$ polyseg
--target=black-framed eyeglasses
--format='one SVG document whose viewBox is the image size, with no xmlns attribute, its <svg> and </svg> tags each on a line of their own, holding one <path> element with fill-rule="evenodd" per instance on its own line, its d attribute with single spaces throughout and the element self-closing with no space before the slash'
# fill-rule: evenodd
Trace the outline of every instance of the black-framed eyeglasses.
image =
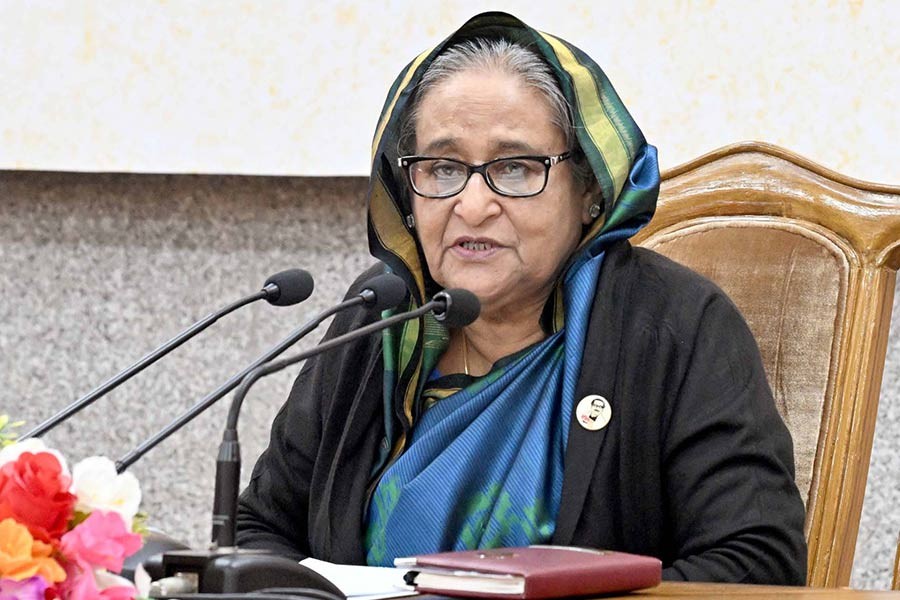
<svg viewBox="0 0 900 600">
<path fill-rule="evenodd" d="M 473 173 L 480 173 L 490 189 L 503 196 L 522 198 L 538 195 L 545 189 L 551 167 L 571 157 L 571 150 L 555 156 L 518 156 L 499 158 L 476 166 L 454 159 L 424 156 L 404 156 L 398 158 L 398 166 L 404 169 L 412 189 L 420 196 L 437 199 L 451 197 L 461 192 L 466 186 Z"/>
</svg>

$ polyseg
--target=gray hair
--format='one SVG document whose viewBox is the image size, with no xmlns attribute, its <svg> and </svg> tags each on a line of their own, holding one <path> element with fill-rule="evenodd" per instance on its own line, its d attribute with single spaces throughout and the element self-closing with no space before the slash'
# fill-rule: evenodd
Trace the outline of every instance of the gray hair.
<svg viewBox="0 0 900 600">
<path fill-rule="evenodd" d="M 418 83 L 413 98 L 402 116 L 400 127 L 399 150 L 401 154 L 411 154 L 415 147 L 415 127 L 418 119 L 421 100 L 432 90 L 455 74 L 467 71 L 497 71 L 517 77 L 526 85 L 536 88 L 546 99 L 550 107 L 552 123 L 562 131 L 567 148 L 575 151 L 570 163 L 577 181 L 588 187 L 593 181 L 595 176 L 577 143 L 571 108 L 548 64 L 535 52 L 517 43 L 504 39 L 475 38 L 455 45 L 436 57 Z"/>
</svg>

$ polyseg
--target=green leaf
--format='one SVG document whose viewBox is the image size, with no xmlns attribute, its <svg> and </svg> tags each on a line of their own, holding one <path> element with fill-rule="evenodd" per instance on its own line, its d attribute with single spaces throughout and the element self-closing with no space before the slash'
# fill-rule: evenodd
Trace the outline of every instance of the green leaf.
<svg viewBox="0 0 900 600">
<path fill-rule="evenodd" d="M 86 513 L 81 511 L 75 511 L 73 517 L 69 523 L 69 528 L 70 530 L 77 526 L 86 520 L 90 513 Z"/>
<path fill-rule="evenodd" d="M 138 512 L 133 519 L 132 526 L 132 532 L 137 533 L 143 536 L 147 534 L 149 530 L 147 525 L 148 519 L 148 515 L 143 512 Z"/>
<path fill-rule="evenodd" d="M 16 441 L 19 435 L 14 430 L 24 425 L 24 421 L 20 421 L 10 422 L 8 414 L 0 414 L 0 448 L 10 445 Z"/>
</svg>

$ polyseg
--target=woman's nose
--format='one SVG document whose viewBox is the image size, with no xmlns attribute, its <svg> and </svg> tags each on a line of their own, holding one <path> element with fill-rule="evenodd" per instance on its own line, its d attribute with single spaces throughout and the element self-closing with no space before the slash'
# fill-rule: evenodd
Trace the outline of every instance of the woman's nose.
<svg viewBox="0 0 900 600">
<path fill-rule="evenodd" d="M 473 173 L 463 190 L 458 194 L 456 203 L 453 212 L 469 224 L 476 225 L 500 213 L 502 209 L 499 202 L 499 195 L 488 186 L 484 175 L 480 173 Z"/>
</svg>

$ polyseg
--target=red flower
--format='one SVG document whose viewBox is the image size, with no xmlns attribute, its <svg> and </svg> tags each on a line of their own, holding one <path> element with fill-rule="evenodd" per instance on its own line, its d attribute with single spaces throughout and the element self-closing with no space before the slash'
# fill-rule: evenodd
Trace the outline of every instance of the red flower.
<svg viewBox="0 0 900 600">
<path fill-rule="evenodd" d="M 54 587 L 48 587 L 45 591 L 45 600 L 60 600 L 62 598 L 58 589 L 55 585 Z"/>
<path fill-rule="evenodd" d="M 61 536 L 67 529 L 67 525 L 73 514 L 76 497 L 68 491 L 71 484 L 70 477 L 64 474 L 61 465 L 56 457 L 46 452 L 33 453 L 25 452 L 17 460 L 4 464 L 0 469 L 0 519 L 12 518 L 26 526 L 36 539 L 46 542 L 58 541 Z"/>
</svg>

